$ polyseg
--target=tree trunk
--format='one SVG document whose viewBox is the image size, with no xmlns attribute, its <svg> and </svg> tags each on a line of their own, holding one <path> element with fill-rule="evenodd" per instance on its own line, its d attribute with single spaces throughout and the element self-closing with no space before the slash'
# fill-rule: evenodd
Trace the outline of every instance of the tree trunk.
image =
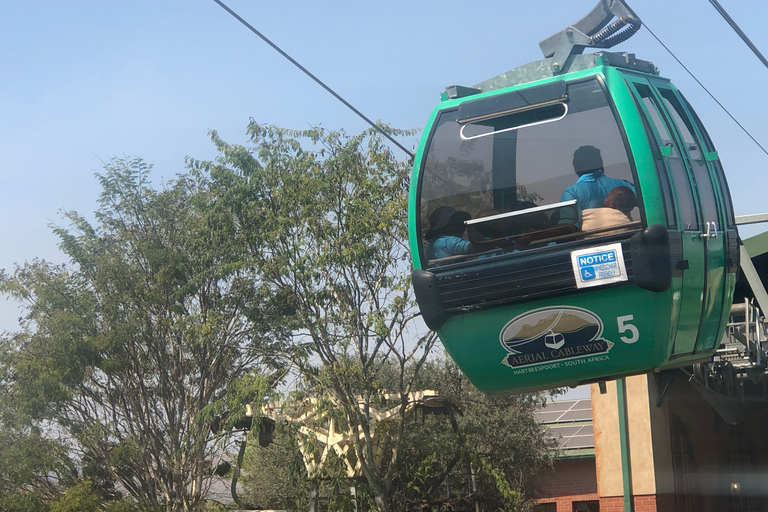
<svg viewBox="0 0 768 512">
<path fill-rule="evenodd" d="M 374 499 L 379 512 L 389 512 L 389 499 L 388 501 L 389 496 L 385 496 L 377 492 Z"/>
</svg>

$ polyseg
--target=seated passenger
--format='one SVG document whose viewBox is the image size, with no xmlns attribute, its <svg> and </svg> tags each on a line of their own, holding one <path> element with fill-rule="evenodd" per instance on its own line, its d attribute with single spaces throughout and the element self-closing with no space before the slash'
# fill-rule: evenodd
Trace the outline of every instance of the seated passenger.
<svg viewBox="0 0 768 512">
<path fill-rule="evenodd" d="M 559 223 L 580 225 L 582 218 L 582 212 L 586 209 L 601 208 L 606 198 L 613 189 L 620 186 L 627 187 L 634 195 L 635 191 L 634 185 L 626 180 L 608 177 L 604 173 L 602 157 L 599 149 L 589 144 L 578 148 L 574 153 L 573 162 L 574 171 L 579 177 L 576 183 L 565 190 L 561 197 L 561 201 L 577 200 L 576 208 L 562 208 Z"/>
<path fill-rule="evenodd" d="M 603 207 L 586 209 L 582 213 L 582 227 L 583 231 L 588 231 L 611 226 L 618 226 L 632 221 L 631 212 L 637 205 L 637 198 L 632 190 L 624 186 L 613 188 L 603 202 Z M 626 228 L 595 233 L 593 236 L 599 236 L 616 233 L 626 230 Z"/>
<path fill-rule="evenodd" d="M 548 228 L 549 220 L 548 214 L 542 211 L 526 213 L 512 218 L 512 223 L 513 229 L 515 233 L 527 233 L 542 230 Z M 537 207 L 538 205 L 530 201 L 521 201 L 514 205 L 511 211 L 520 212 Z"/>
<path fill-rule="evenodd" d="M 490 242 L 498 242 L 509 243 L 505 238 L 506 232 L 505 225 L 507 222 L 503 220 L 496 220 L 474 226 L 473 230 L 476 234 L 471 234 L 470 238 L 478 242 L 478 247 L 483 243 L 487 244 Z M 478 219 L 499 215 L 500 211 L 493 209 L 488 209 L 479 211 L 476 217 Z M 495 252 L 480 255 L 479 258 L 488 258 L 503 254 L 507 251 L 500 250 Z M 483 250 L 487 250 L 490 245 L 485 245 Z"/>
<path fill-rule="evenodd" d="M 429 215 L 430 230 L 424 235 L 428 245 L 426 251 L 428 260 L 440 259 L 461 254 L 469 254 L 473 244 L 462 238 L 465 227 L 464 221 L 471 219 L 471 215 L 467 212 L 459 211 L 450 206 L 440 206 Z"/>
<path fill-rule="evenodd" d="M 603 207 L 614 209 L 623 212 L 629 221 L 633 221 L 631 214 L 632 210 L 638 205 L 636 196 L 632 189 L 624 186 L 620 186 L 611 190 L 611 191 L 603 203 Z"/>
<path fill-rule="evenodd" d="M 432 260 L 446 258 L 451 256 L 476 254 L 503 244 L 497 242 L 486 244 L 480 242 L 474 243 L 461 237 L 466 229 L 465 222 L 471 218 L 471 214 L 463 211 L 458 211 L 450 206 L 440 206 L 429 215 L 430 228 L 424 237 L 428 243 L 426 250 L 427 259 Z"/>
</svg>

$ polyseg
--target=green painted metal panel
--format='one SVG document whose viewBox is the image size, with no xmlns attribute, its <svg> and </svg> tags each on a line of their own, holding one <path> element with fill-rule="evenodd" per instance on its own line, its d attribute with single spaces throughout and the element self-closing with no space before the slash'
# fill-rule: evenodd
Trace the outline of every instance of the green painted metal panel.
<svg viewBox="0 0 768 512">
<path fill-rule="evenodd" d="M 664 364 L 667 350 L 670 292 L 655 293 L 639 289 L 633 285 L 625 285 L 564 296 L 556 299 L 539 301 L 451 317 L 438 332 L 447 351 L 474 385 L 486 393 L 503 393 L 511 390 L 542 389 L 628 374 L 644 372 Z M 533 338 L 537 327 L 547 329 L 548 319 L 562 311 L 566 312 L 561 319 L 566 326 L 573 309 L 589 312 L 596 318 L 592 343 L 583 344 L 586 348 L 581 351 L 573 349 L 579 345 L 567 337 L 562 347 L 514 354 L 502 342 L 504 329 L 516 320 L 523 323 L 519 327 Z M 561 326 L 554 331 L 566 330 Z M 526 325 L 526 315 L 531 319 Z"/>
</svg>

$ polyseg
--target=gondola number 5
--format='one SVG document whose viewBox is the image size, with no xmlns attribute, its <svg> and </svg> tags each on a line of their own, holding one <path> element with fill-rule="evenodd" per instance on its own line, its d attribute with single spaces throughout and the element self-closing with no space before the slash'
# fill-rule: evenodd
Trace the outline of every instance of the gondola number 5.
<svg viewBox="0 0 768 512">
<path fill-rule="evenodd" d="M 639 331 L 637 327 L 630 322 L 634 320 L 634 315 L 628 315 L 624 316 L 617 317 L 617 321 L 619 333 L 627 333 L 629 330 L 629 336 L 620 336 L 621 341 L 625 343 L 630 344 L 635 343 L 639 338 Z"/>
</svg>

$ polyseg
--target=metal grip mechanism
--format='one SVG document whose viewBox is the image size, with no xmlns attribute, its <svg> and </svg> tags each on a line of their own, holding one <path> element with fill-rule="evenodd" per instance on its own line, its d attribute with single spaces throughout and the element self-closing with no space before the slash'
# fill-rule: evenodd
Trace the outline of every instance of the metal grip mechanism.
<svg viewBox="0 0 768 512">
<path fill-rule="evenodd" d="M 619 44 L 625 41 L 634 35 L 640 29 L 642 24 L 640 20 L 631 16 L 624 16 L 615 21 L 589 39 L 595 46 L 599 45 L 603 48 L 610 48 Z"/>
<path fill-rule="evenodd" d="M 640 29 L 642 23 L 639 18 L 623 0 L 601 0 L 589 14 L 574 24 L 540 42 L 540 47 L 546 58 L 552 58 L 551 69 L 555 75 L 566 72 L 569 66 L 569 60 L 572 56 L 581 54 L 586 47 L 605 48 L 610 48 L 628 39 Z M 614 18 L 619 19 L 611 23 Z"/>
</svg>

